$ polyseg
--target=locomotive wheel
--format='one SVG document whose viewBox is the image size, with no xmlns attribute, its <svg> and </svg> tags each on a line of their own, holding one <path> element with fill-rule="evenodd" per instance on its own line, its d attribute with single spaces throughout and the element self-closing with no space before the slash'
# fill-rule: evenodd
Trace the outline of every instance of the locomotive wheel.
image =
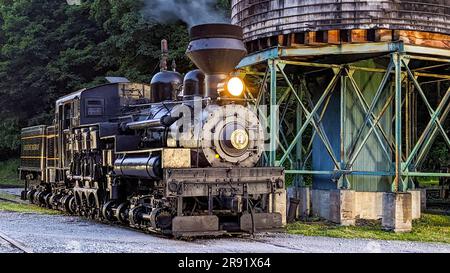
<svg viewBox="0 0 450 273">
<path fill-rule="evenodd" d="M 49 193 L 44 196 L 45 204 L 48 208 L 52 208 L 51 199 L 53 195 L 52 193 Z"/>
<path fill-rule="evenodd" d="M 123 224 L 127 224 L 129 223 L 128 218 L 128 211 L 129 203 L 127 202 L 123 202 L 125 203 L 121 203 L 117 208 L 115 214 L 116 219 Z"/>
<path fill-rule="evenodd" d="M 49 200 L 49 203 L 51 207 L 52 208 L 56 209 L 58 206 L 56 202 L 54 202 L 58 199 L 56 198 L 59 198 L 59 195 L 55 194 L 51 196 Z"/>
<path fill-rule="evenodd" d="M 64 205 L 66 200 L 68 197 L 68 195 L 64 195 L 61 199 L 60 201 L 61 203 L 61 209 L 64 210 L 65 210 L 65 209 Z"/>
<path fill-rule="evenodd" d="M 64 207 L 64 210 L 69 213 L 71 214 L 75 214 L 76 210 L 76 207 L 75 200 L 74 196 L 68 195 L 61 200 L 61 201 Z"/>
<path fill-rule="evenodd" d="M 69 204 L 68 209 L 69 207 L 69 211 L 71 214 L 75 214 L 76 210 L 76 204 L 74 196 L 71 196 L 69 199 Z"/>
<path fill-rule="evenodd" d="M 155 228 L 163 230 L 171 230 L 172 226 L 172 218 L 173 218 L 172 214 L 169 210 L 158 208 L 160 209 L 156 209 L 151 212 L 151 223 L 153 228 Z"/>
<path fill-rule="evenodd" d="M 40 192 L 37 190 L 35 190 L 31 197 L 32 203 L 38 205 L 39 205 L 39 197 L 38 199 Z"/>
<path fill-rule="evenodd" d="M 140 215 L 146 212 L 146 207 L 139 205 L 129 210 L 129 215 L 128 213 L 129 219 L 129 221 L 130 225 L 134 226 L 139 225 L 142 223 L 142 219 L 141 219 Z"/>
<path fill-rule="evenodd" d="M 41 191 L 37 191 L 34 195 L 34 198 L 33 199 L 35 204 L 40 206 L 41 205 L 45 204 L 45 198 L 44 200 L 45 194 L 45 193 Z"/>
<path fill-rule="evenodd" d="M 27 196 L 26 196 L 28 200 L 32 203 L 34 203 L 34 193 L 37 191 L 35 190 L 31 190 L 27 192 Z"/>
<path fill-rule="evenodd" d="M 26 200 L 27 198 L 27 191 L 23 190 L 25 191 L 21 191 L 21 200 Z"/>
<path fill-rule="evenodd" d="M 114 206 L 115 208 L 116 202 L 114 201 L 109 201 L 103 205 L 102 208 L 102 216 L 109 221 L 114 221 L 115 219 L 114 213 L 113 210 Z"/>
</svg>

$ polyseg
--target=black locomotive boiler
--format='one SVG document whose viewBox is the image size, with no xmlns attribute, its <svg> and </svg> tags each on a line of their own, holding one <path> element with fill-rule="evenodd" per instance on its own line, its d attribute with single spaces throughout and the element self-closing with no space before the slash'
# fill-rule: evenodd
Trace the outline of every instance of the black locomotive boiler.
<svg viewBox="0 0 450 273">
<path fill-rule="evenodd" d="M 207 24 L 193 27 L 190 32 L 191 41 L 186 54 L 199 69 L 187 73 L 183 79 L 179 73 L 167 70 L 166 43 L 163 43 L 163 55 L 160 72 L 153 77 L 150 85 L 127 82 L 124 80 L 75 92 L 57 100 L 54 123 L 49 126 L 37 126 L 23 129 L 20 177 L 27 183 L 21 197 L 36 204 L 88 217 L 176 236 L 216 235 L 238 232 L 250 232 L 280 228 L 285 224 L 286 198 L 283 168 L 260 167 L 261 156 L 264 151 L 264 131 L 259 119 L 244 98 L 245 85 L 241 79 L 230 76 L 234 68 L 246 53 L 240 27 L 224 24 Z"/>
</svg>

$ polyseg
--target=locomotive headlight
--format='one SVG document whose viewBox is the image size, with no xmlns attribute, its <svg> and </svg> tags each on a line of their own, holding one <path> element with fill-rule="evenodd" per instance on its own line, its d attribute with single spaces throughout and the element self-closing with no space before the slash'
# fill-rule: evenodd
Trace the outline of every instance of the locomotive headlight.
<svg viewBox="0 0 450 273">
<path fill-rule="evenodd" d="M 233 77 L 228 81 L 227 85 L 227 89 L 231 95 L 236 97 L 241 96 L 244 91 L 245 86 L 243 81 L 238 77 Z"/>
<path fill-rule="evenodd" d="M 234 131 L 233 132 L 231 135 L 230 140 L 233 147 L 239 150 L 241 150 L 247 147 L 249 141 L 249 137 L 246 131 L 244 130 L 239 129 Z"/>
</svg>

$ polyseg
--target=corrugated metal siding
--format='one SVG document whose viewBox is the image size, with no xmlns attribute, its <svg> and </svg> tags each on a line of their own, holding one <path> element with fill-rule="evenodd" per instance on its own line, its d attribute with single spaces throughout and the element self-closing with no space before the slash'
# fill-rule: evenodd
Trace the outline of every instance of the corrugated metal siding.
<svg viewBox="0 0 450 273">
<path fill-rule="evenodd" d="M 449 0 L 328 0 L 232 0 L 232 23 L 243 27 L 246 41 L 282 34 L 298 32 L 337 29 L 366 29 L 379 28 L 405 30 L 414 30 L 450 34 L 450 7 Z"/>
<path fill-rule="evenodd" d="M 365 146 L 361 151 L 354 164 L 352 169 L 356 171 L 389 171 L 392 165 L 392 159 L 387 159 L 374 133 L 372 133 Z M 351 83 L 347 80 L 345 119 L 344 142 L 347 153 L 356 136 L 365 116 L 362 108 L 355 93 L 351 87 Z M 338 85 L 332 96 L 327 110 L 322 121 L 327 135 L 330 141 L 336 157 L 340 160 L 340 86 Z M 353 190 L 360 191 L 388 191 L 393 177 L 369 176 L 348 176 Z M 383 73 L 369 73 L 356 71 L 353 76 L 357 84 L 363 93 L 366 100 L 369 106 L 372 100 L 383 77 Z M 334 165 L 327 152 L 320 138 L 316 137 L 313 146 L 312 164 L 313 170 L 330 171 L 335 169 Z M 331 180 L 332 177 L 328 175 L 316 175 L 313 179 L 313 189 L 332 189 L 336 188 L 336 183 Z M 392 109 L 390 106 L 379 123 L 389 137 L 392 132 L 392 126 L 390 120 L 392 116 Z M 389 86 L 376 107 L 375 114 L 379 113 L 388 96 Z M 377 67 L 373 60 L 359 62 L 357 65 L 363 67 Z M 367 125 L 359 142 L 359 144 L 370 129 Z M 325 79 L 321 79 L 320 81 L 324 85 L 328 83 Z M 314 94 L 316 100 L 321 94 L 319 93 Z M 326 87 L 322 86 L 318 90 L 322 90 Z M 345 158 L 346 163 L 349 159 Z"/>
</svg>

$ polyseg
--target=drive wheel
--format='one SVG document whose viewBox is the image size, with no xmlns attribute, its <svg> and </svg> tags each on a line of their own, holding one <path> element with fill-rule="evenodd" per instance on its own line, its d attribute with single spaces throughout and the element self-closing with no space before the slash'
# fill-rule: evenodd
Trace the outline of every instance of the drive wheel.
<svg viewBox="0 0 450 273">
<path fill-rule="evenodd" d="M 140 215 L 147 212 L 147 208 L 141 205 L 139 205 L 129 210 L 128 217 L 129 215 L 129 221 L 130 225 L 135 226 L 142 224 L 142 219 Z"/>
<path fill-rule="evenodd" d="M 50 201 L 53 195 L 52 193 L 49 193 L 44 196 L 45 204 L 48 207 L 46 208 L 50 208 L 51 210 L 52 206 Z"/>
<path fill-rule="evenodd" d="M 125 203 L 121 203 L 117 208 L 115 214 L 116 219 L 120 221 L 119 222 L 123 224 L 128 224 L 129 222 L 128 217 L 128 213 L 129 203 L 127 202 L 123 202 Z"/>
<path fill-rule="evenodd" d="M 65 197 L 64 198 L 62 202 L 64 206 L 65 211 L 71 214 L 75 214 L 76 210 L 76 205 L 74 196 L 69 195 Z"/>
<path fill-rule="evenodd" d="M 33 190 L 31 190 L 27 192 L 27 197 L 26 195 L 27 199 L 31 202 L 29 203 L 34 203 L 34 195 L 36 191 L 34 188 Z"/>
<path fill-rule="evenodd" d="M 113 208 L 115 207 L 116 203 L 115 201 L 109 201 L 103 205 L 102 208 L 102 216 L 107 220 L 113 222 L 111 221 L 115 221 L 115 217 L 114 215 Z"/>
<path fill-rule="evenodd" d="M 154 209 L 151 214 L 151 223 L 153 228 L 159 229 L 163 231 L 172 229 L 172 225 L 173 213 L 168 209 L 157 208 L 159 209 Z"/>
</svg>

